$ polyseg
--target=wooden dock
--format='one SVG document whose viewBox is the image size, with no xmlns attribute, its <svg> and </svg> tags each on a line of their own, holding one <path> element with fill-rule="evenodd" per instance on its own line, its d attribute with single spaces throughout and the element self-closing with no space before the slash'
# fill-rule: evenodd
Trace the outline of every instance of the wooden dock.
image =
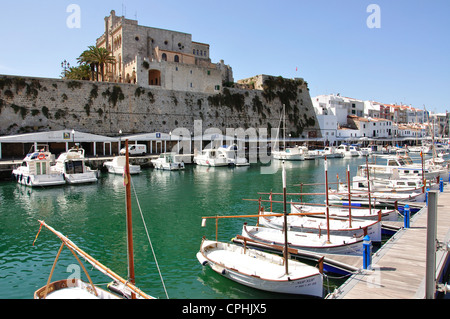
<svg viewBox="0 0 450 319">
<path fill-rule="evenodd" d="M 411 218 L 410 228 L 400 230 L 372 256 L 372 270 L 362 270 L 360 264 L 354 265 L 361 268 L 358 272 L 350 277 L 347 281 L 332 293 L 328 295 L 326 299 L 425 299 L 426 256 L 427 236 L 427 224 L 428 208 L 424 207 Z M 450 236 L 450 192 L 449 186 L 438 195 L 437 218 L 437 242 L 448 243 Z M 441 276 L 450 253 L 443 249 L 438 249 L 436 253 L 436 279 Z"/>
</svg>

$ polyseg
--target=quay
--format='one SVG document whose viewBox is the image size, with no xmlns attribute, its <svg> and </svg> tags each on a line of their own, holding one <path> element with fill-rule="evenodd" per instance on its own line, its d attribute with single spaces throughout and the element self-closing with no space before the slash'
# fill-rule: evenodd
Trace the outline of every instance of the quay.
<svg viewBox="0 0 450 319">
<path fill-rule="evenodd" d="M 362 257 L 350 258 L 342 256 L 339 261 L 343 263 L 358 269 L 359 270 L 333 292 L 328 295 L 326 299 L 426 299 L 427 253 L 427 234 L 428 206 L 425 206 L 410 219 L 410 228 L 402 228 L 391 237 L 377 252 L 372 255 L 372 269 L 366 270 L 362 269 Z M 445 208 L 450 206 L 450 191 L 447 187 L 443 192 L 437 192 L 436 241 L 445 247 L 437 247 L 435 257 L 435 278 L 438 283 L 447 270 L 449 254 L 448 248 L 450 237 L 450 212 Z M 334 256 L 329 258 L 336 259 Z"/>
</svg>

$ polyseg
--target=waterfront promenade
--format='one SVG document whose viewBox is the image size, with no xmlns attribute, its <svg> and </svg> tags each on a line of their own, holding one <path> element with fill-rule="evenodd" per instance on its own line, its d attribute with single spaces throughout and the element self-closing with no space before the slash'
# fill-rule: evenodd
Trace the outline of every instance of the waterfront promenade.
<svg viewBox="0 0 450 319">
<path fill-rule="evenodd" d="M 404 228 L 399 231 L 378 251 L 372 257 L 372 270 L 362 270 L 348 279 L 340 288 L 326 298 L 333 299 L 425 299 L 427 230 L 428 207 L 426 206 L 413 216 L 410 223 L 410 228 Z M 442 193 L 438 193 L 437 214 L 437 225 L 436 240 L 441 243 L 447 243 L 450 238 L 450 210 L 446 207 L 450 207 L 450 188 L 448 185 Z M 436 278 L 440 277 L 450 252 L 439 248 L 436 253 Z"/>
</svg>

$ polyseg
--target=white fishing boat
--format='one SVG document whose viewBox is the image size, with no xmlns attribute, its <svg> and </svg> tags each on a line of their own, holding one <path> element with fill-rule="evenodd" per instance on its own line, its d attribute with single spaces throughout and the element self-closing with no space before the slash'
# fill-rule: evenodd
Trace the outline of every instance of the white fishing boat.
<svg viewBox="0 0 450 319">
<path fill-rule="evenodd" d="M 331 146 L 326 146 L 322 152 L 321 153 L 321 157 L 327 157 L 327 159 L 330 158 L 342 158 L 345 156 L 343 152 L 337 152 L 336 148 Z"/>
<path fill-rule="evenodd" d="M 296 147 L 289 148 L 289 147 L 283 150 L 273 151 L 272 150 L 272 155 L 274 159 L 280 160 L 293 161 L 300 161 L 305 160 L 305 158 L 301 151 Z"/>
<path fill-rule="evenodd" d="M 113 161 L 108 161 L 103 164 L 107 169 L 109 173 L 123 175 L 124 173 L 124 169 L 126 164 L 126 160 L 125 156 L 116 156 L 111 160 Z M 129 164 L 130 173 L 131 175 L 138 174 L 141 172 L 141 167 L 138 165 L 133 165 Z"/>
<path fill-rule="evenodd" d="M 16 181 L 20 184 L 32 187 L 43 187 L 63 185 L 66 183 L 63 174 L 55 169 L 52 165 L 54 162 L 54 155 L 49 150 L 48 145 L 38 145 L 34 152 L 28 154 L 23 160 L 20 166 L 17 167 L 11 172 Z"/>
<path fill-rule="evenodd" d="M 163 153 L 156 159 L 152 159 L 151 161 L 153 165 L 156 169 L 165 170 L 181 170 L 185 169 L 185 165 L 184 162 L 178 161 L 176 159 L 176 153 L 172 152 L 168 153 Z"/>
<path fill-rule="evenodd" d="M 303 155 L 304 156 L 304 160 L 315 160 L 315 159 L 320 157 L 321 156 L 321 152 L 318 150 L 308 150 L 310 149 L 306 146 L 298 146 L 298 148 Z"/>
<path fill-rule="evenodd" d="M 344 155 L 344 157 L 357 157 L 361 155 L 361 154 L 357 148 L 356 146 L 344 144 L 340 144 L 336 150 L 337 153 L 340 153 Z"/>
<path fill-rule="evenodd" d="M 248 166 L 250 165 L 248 160 L 244 157 L 243 156 L 239 156 L 238 147 L 236 144 L 233 144 L 229 146 L 225 145 L 218 148 L 217 151 L 220 155 L 221 154 L 226 158 L 228 165 L 233 166 Z"/>
<path fill-rule="evenodd" d="M 315 234 L 305 232 L 287 231 L 288 242 L 290 248 L 301 250 L 312 251 L 322 254 L 358 255 L 362 255 L 363 247 L 363 237 L 358 237 L 339 235 Z M 261 226 L 249 226 L 244 224 L 241 235 L 244 237 L 249 238 L 255 241 L 267 244 L 282 245 L 284 241 L 284 231 L 279 229 L 270 228 Z"/>
<path fill-rule="evenodd" d="M 329 225 L 331 235 L 343 235 L 353 237 L 359 237 L 369 235 L 373 242 L 381 242 L 381 222 L 378 220 L 363 220 L 351 218 L 329 218 L 328 224 L 325 216 L 317 217 L 302 215 L 290 215 L 287 216 L 287 227 L 290 231 L 320 234 L 326 233 Z M 260 212 L 264 215 L 259 218 L 259 225 L 261 225 L 269 228 L 282 229 L 284 222 L 283 218 L 279 216 L 269 216 L 273 213 L 267 212 Z"/>
<path fill-rule="evenodd" d="M 277 250 L 283 251 L 283 257 L 276 255 L 260 251 L 247 248 L 247 238 L 244 238 L 244 247 L 234 244 L 217 242 L 217 228 L 216 230 L 216 241 L 209 241 L 204 238 L 201 245 L 200 250 L 197 254 L 197 258 L 202 265 L 208 265 L 216 272 L 232 280 L 244 285 L 258 289 L 273 292 L 281 293 L 298 294 L 319 297 L 323 297 L 323 276 L 322 271 L 316 268 L 298 261 L 290 260 L 289 255 L 290 251 L 288 239 L 285 237 L 280 246 L 276 246 Z M 282 174 L 284 194 L 286 194 L 286 175 L 283 161 L 283 167 Z M 286 195 L 284 197 L 284 216 L 286 216 Z M 203 226 L 207 219 L 203 219 L 202 226 Z M 323 263 L 319 267 L 323 270 Z"/>
<path fill-rule="evenodd" d="M 386 221 L 398 221 L 398 212 L 394 209 L 381 209 L 373 208 L 351 207 L 351 212 L 349 207 L 343 207 L 329 206 L 329 214 L 330 218 L 349 218 L 351 213 L 351 217 L 356 219 L 371 220 L 378 220 L 381 216 L 381 220 Z M 309 205 L 305 204 L 291 204 L 291 213 L 296 214 L 302 213 L 307 214 L 316 214 L 320 216 L 326 216 L 326 207 L 322 206 Z M 343 195 L 338 199 L 341 201 L 349 200 L 347 195 Z M 358 202 L 352 196 L 351 200 L 352 204 L 357 204 Z M 332 204 L 335 199 L 331 194 L 329 200 Z"/>
<path fill-rule="evenodd" d="M 35 291 L 34 295 L 34 299 L 118 299 L 121 297 L 131 297 L 131 299 L 156 299 L 148 295 L 135 286 L 134 261 L 131 210 L 131 194 L 130 177 L 128 165 L 125 165 L 126 174 L 124 179 L 124 183 L 126 187 L 126 219 L 127 241 L 128 263 L 128 280 L 124 279 L 82 250 L 70 240 L 62 234 L 46 224 L 44 221 L 39 221 L 40 228 L 35 240 L 35 243 L 43 226 L 56 235 L 62 242 L 55 259 L 46 285 Z M 83 270 L 89 282 L 89 284 L 77 278 L 61 280 L 54 282 L 51 281 L 56 264 L 64 247 L 66 247 L 71 251 Z M 121 296 L 101 289 L 94 284 L 84 265 L 78 256 L 88 262 L 96 269 L 116 282 L 115 287 L 119 287 L 115 291 L 123 296 Z M 126 151 L 126 163 L 128 164 L 129 151 Z M 128 146 L 128 139 L 125 144 Z"/>
<path fill-rule="evenodd" d="M 227 159 L 224 154 L 219 152 L 215 149 L 204 149 L 200 154 L 194 157 L 194 163 L 201 166 L 209 166 L 216 167 L 227 166 L 229 165 Z"/>
<path fill-rule="evenodd" d="M 68 184 L 72 184 L 93 183 L 98 181 L 98 170 L 93 170 L 85 165 L 85 150 L 81 148 L 73 148 L 67 152 L 60 154 L 56 161 L 55 169 L 63 174 L 65 179 Z"/>
<path fill-rule="evenodd" d="M 288 259 L 287 267 L 288 271 L 286 274 L 286 263 L 284 258 L 280 256 L 245 247 L 239 246 L 235 244 L 212 241 L 203 239 L 200 250 L 197 254 L 197 258 L 202 265 L 208 265 L 217 273 L 236 282 L 256 289 L 279 293 L 307 295 L 321 298 L 323 295 L 323 276 L 317 268 L 300 262 Z"/>
</svg>

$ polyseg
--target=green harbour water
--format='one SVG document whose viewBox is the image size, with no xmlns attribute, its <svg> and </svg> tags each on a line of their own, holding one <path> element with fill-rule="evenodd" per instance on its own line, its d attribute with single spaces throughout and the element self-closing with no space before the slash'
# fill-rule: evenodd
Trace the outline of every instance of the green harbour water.
<svg viewBox="0 0 450 319">
<path fill-rule="evenodd" d="M 255 164 L 248 167 L 229 168 L 225 167 L 211 168 L 188 165 L 184 171 L 159 171 L 152 168 L 144 169 L 141 174 L 132 176 L 132 195 L 136 286 L 151 296 L 162 299 L 167 299 L 145 230 L 140 211 L 145 221 L 169 298 L 174 299 L 271 299 L 293 297 L 265 292 L 246 287 L 224 278 L 207 267 L 201 266 L 196 257 L 203 236 L 209 239 L 215 239 L 215 220 L 208 220 L 205 228 L 201 226 L 203 216 L 258 214 L 258 203 L 242 199 L 259 199 L 258 192 L 282 192 L 281 168 L 273 174 L 261 174 L 261 165 Z M 127 257 L 125 207 L 125 189 L 122 176 L 103 173 L 96 184 L 34 189 L 20 185 L 13 181 L 0 182 L 0 299 L 32 299 L 34 291 L 46 284 L 54 259 L 62 242 L 52 233 L 43 227 L 34 246 L 32 246 L 39 229 L 39 220 L 43 220 L 49 225 L 68 237 L 79 247 L 122 277 L 127 279 Z M 301 183 L 324 183 L 324 159 L 317 159 L 313 161 L 286 162 L 288 192 L 299 192 L 301 188 L 292 186 Z M 86 279 L 76 260 L 67 248 L 64 248 L 51 281 L 64 279 L 81 272 L 81 279 Z M 365 163 L 365 158 L 328 159 L 328 180 L 335 183 L 338 173 L 341 180 L 345 180 L 347 165 L 351 167 L 351 177 L 355 174 L 357 165 Z M 256 217 L 219 220 L 218 240 L 229 241 L 241 232 L 243 223 L 256 224 Z M 112 281 L 85 263 L 94 283 L 101 285 Z M 303 192 L 324 192 L 324 185 L 303 187 Z M 302 198 L 306 202 L 324 202 L 324 196 L 311 196 Z M 274 211 L 282 212 L 282 204 L 274 204 Z M 323 283 L 340 284 L 335 279 L 331 278 Z"/>
</svg>

